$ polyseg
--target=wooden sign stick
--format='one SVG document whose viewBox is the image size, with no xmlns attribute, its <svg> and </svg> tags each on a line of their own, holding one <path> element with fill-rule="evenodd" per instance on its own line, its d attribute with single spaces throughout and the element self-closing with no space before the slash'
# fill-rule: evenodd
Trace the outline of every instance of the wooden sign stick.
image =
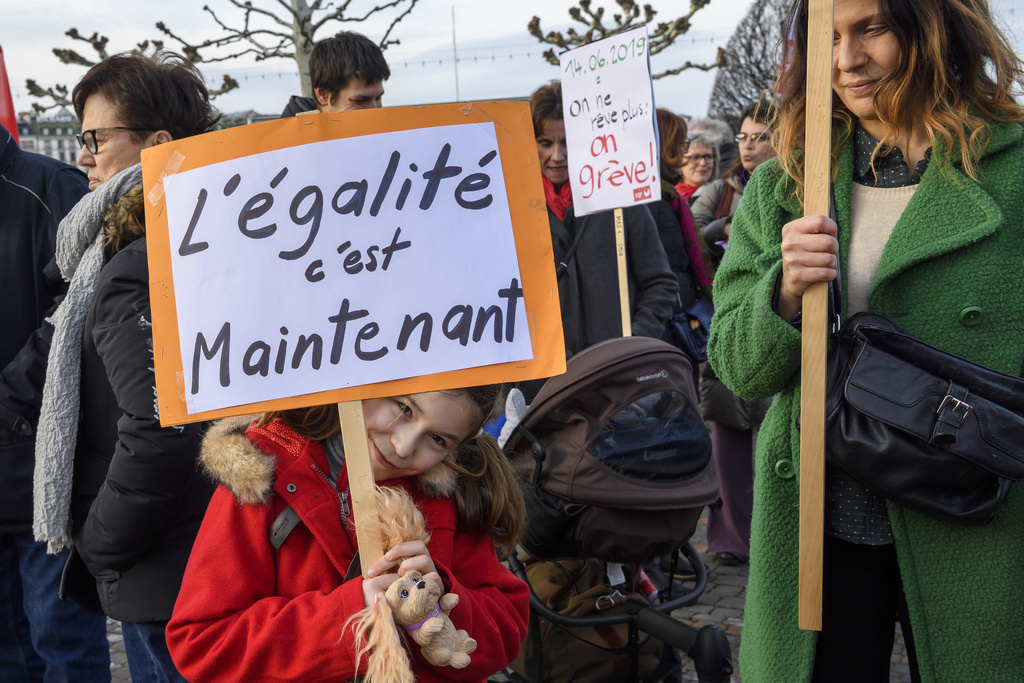
<svg viewBox="0 0 1024 683">
<path fill-rule="evenodd" d="M 818 283 L 805 290 L 802 300 L 801 413 L 800 452 L 799 601 L 798 625 L 802 629 L 821 631 L 822 615 L 822 576 L 824 521 L 824 443 L 828 328 L 827 311 L 827 283 Z M 804 215 L 828 215 L 830 195 L 832 63 L 833 25 L 833 0 L 809 0 L 808 40 L 806 86 L 806 121 L 804 191 Z"/>
<path fill-rule="evenodd" d="M 375 482 L 370 457 L 370 452 L 361 400 L 338 403 L 345 456 L 345 463 L 349 480 L 349 497 L 356 531 L 361 570 L 364 575 L 369 567 L 385 553 L 380 535 L 359 522 L 377 516 L 374 490 Z"/>
<path fill-rule="evenodd" d="M 624 217 L 622 208 L 616 208 L 613 213 L 618 271 L 618 280 L 620 297 L 620 305 L 622 325 L 622 337 L 631 337 L 631 317 L 629 300 L 627 270 L 626 265 L 626 252 L 624 232 Z"/>
</svg>

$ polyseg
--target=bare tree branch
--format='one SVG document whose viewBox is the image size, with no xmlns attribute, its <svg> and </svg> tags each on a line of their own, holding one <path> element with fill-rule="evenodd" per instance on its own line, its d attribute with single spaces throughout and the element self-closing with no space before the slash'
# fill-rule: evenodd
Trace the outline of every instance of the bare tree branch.
<svg viewBox="0 0 1024 683">
<path fill-rule="evenodd" d="M 676 75 L 690 68 L 706 71 L 725 66 L 727 62 L 726 53 L 722 48 L 718 48 L 716 59 L 712 64 L 695 64 L 690 61 L 685 62 L 683 65 L 674 69 L 668 69 L 658 74 L 652 75 L 653 79 L 661 78 L 667 76 Z"/>
<path fill-rule="evenodd" d="M 229 5 L 242 12 L 232 20 L 224 19 L 207 5 L 203 7 L 219 29 L 219 34 L 200 42 L 192 42 L 177 34 L 163 22 L 157 24 L 158 30 L 178 43 L 183 53 L 193 62 L 219 62 L 250 55 L 257 61 L 278 58 L 295 59 L 303 94 L 311 96 L 313 91 L 309 81 L 308 59 L 318 32 L 332 22 L 357 23 L 383 12 L 396 11 L 398 15 L 391 21 L 379 45 L 383 49 L 400 41 L 389 39 L 394 29 L 418 4 L 419 0 L 389 0 L 380 2 L 359 15 L 347 16 L 352 0 L 342 0 L 336 3 L 314 0 L 311 5 L 305 0 L 228 0 Z M 282 29 L 266 27 L 267 22 Z"/>
<path fill-rule="evenodd" d="M 411 12 L 419 0 L 412 0 L 412 1 L 408 8 L 391 22 L 379 44 L 382 50 L 386 50 L 389 45 L 400 45 L 400 40 L 390 40 L 388 39 L 395 26 Z"/>
<path fill-rule="evenodd" d="M 578 0 L 578 6 L 569 9 L 570 18 L 584 27 L 582 31 L 570 26 L 564 35 L 560 32 L 552 31 L 545 34 L 540 26 L 540 17 L 534 16 L 526 28 L 538 41 L 566 50 L 588 44 L 645 25 L 652 26 L 657 12 L 648 3 L 641 8 L 634 0 L 614 0 L 623 12 L 613 15 L 614 26 L 605 26 L 604 21 L 605 10 L 602 6 L 592 10 L 592 0 Z M 674 44 L 676 40 L 690 29 L 690 20 L 695 13 L 706 6 L 712 0 L 691 0 L 689 12 L 672 21 L 659 23 L 648 31 L 648 52 L 654 56 Z M 695 64 L 689 61 L 674 69 L 669 69 L 652 77 L 659 78 L 680 73 L 690 67 L 706 71 L 722 65 L 722 54 L 720 50 L 716 61 L 709 64 Z M 543 55 L 548 62 L 554 65 L 560 64 L 558 56 L 553 48 L 545 51 Z"/>
<path fill-rule="evenodd" d="M 96 53 L 96 58 L 90 59 L 71 49 L 53 48 L 53 52 L 62 63 L 91 67 L 109 56 L 107 48 L 110 39 L 95 32 L 88 38 L 81 35 L 76 27 L 67 30 L 66 35 L 73 39 L 88 43 Z M 44 89 L 35 81 L 30 79 L 25 82 L 30 96 L 42 99 L 50 99 L 49 103 L 37 102 L 32 104 L 33 110 L 40 114 L 55 108 L 73 105 L 68 96 L 69 90 L 67 86 L 60 84 Z M 150 50 L 158 51 L 164 49 L 164 41 L 154 39 L 138 42 L 132 52 L 144 53 Z M 238 87 L 238 82 L 226 74 L 221 87 L 210 92 L 212 98 Z"/>
<path fill-rule="evenodd" d="M 215 90 L 211 88 L 209 91 L 211 98 L 215 97 L 240 87 L 237 81 L 227 74 L 224 74 L 221 87 Z"/>
<path fill-rule="evenodd" d="M 156 22 L 156 29 L 173 43 L 188 60 L 196 64 L 221 62 L 251 56 L 256 62 L 278 58 L 292 59 L 296 63 L 304 96 L 312 96 L 312 88 L 309 80 L 308 59 L 318 32 L 330 23 L 359 23 L 381 13 L 396 12 L 379 44 L 382 50 L 400 41 L 390 38 L 397 25 L 412 12 L 420 0 L 378 0 L 377 4 L 358 15 L 348 16 L 352 0 L 315 0 L 311 3 L 306 0 L 227 0 L 227 6 L 238 14 L 230 18 L 215 11 L 209 5 L 202 7 L 216 27 L 215 35 L 200 41 L 192 41 L 176 32 L 163 22 Z M 91 59 L 71 49 L 54 49 L 55 55 L 64 63 L 90 66 L 107 57 L 108 38 L 95 33 L 86 38 L 73 28 L 66 33 L 72 39 L 88 43 L 97 54 L 97 59 Z M 66 95 L 66 86 L 44 89 L 33 82 L 29 89 L 32 96 L 52 99 L 53 103 L 41 105 L 43 111 L 62 105 L 61 87 Z M 222 86 L 210 92 L 212 97 L 239 87 L 237 81 L 225 74 Z M 163 49 L 165 43 L 160 40 L 139 42 L 137 49 L 142 52 L 150 48 Z"/>
</svg>

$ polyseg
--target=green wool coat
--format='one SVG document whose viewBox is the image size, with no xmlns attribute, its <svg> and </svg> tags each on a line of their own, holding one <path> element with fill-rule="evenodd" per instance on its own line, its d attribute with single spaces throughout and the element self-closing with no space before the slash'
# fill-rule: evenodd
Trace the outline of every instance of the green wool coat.
<svg viewBox="0 0 1024 683">
<path fill-rule="evenodd" d="M 781 269 L 781 228 L 802 214 L 776 159 L 759 167 L 749 183 L 734 221 L 729 245 L 714 282 L 715 313 L 708 348 L 709 360 L 720 378 L 737 394 L 751 400 L 776 395 L 757 442 L 749 584 L 739 662 L 744 683 L 809 681 L 817 634 L 797 628 L 798 582 L 798 533 L 799 441 L 798 430 L 801 334 L 771 310 L 772 287 Z M 942 172 L 942 147 L 937 142 L 931 164 L 885 247 L 869 297 L 869 308 L 933 345 L 1008 374 L 1024 375 L 1024 140 L 1018 123 L 997 124 L 979 166 L 980 185 L 955 166 Z M 957 683 L 971 681 L 1024 681 L 1024 484 L 1015 484 L 994 522 L 982 528 L 942 523 L 889 502 L 888 508 L 924 682 Z M 849 251 L 853 142 L 848 140 L 839 154 L 835 193 L 841 255 Z M 980 308 L 981 316 L 963 314 L 970 307 Z"/>
</svg>

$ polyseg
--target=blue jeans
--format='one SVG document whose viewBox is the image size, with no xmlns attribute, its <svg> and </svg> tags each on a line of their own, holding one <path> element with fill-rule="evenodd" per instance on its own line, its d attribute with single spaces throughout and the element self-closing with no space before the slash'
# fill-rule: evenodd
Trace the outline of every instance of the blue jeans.
<svg viewBox="0 0 1024 683">
<path fill-rule="evenodd" d="M 166 620 L 157 622 L 122 622 L 121 625 L 129 671 L 134 683 L 188 683 L 177 670 L 170 656 L 165 637 Z"/>
<path fill-rule="evenodd" d="M 45 543 L 36 542 L 31 533 L 0 534 L 0 680 L 7 682 L 111 682 L 109 648 L 106 636 L 106 618 L 85 612 L 69 601 L 59 599 L 60 576 L 69 551 L 65 550 L 56 555 L 47 555 Z"/>
</svg>

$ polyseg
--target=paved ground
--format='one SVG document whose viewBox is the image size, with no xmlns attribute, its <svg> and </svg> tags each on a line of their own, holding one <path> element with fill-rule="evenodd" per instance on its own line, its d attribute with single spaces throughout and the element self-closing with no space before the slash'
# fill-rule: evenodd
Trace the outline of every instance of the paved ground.
<svg viewBox="0 0 1024 683">
<path fill-rule="evenodd" d="M 734 668 L 733 681 L 742 681 L 737 662 L 738 651 L 741 646 L 743 622 L 743 606 L 746 598 L 747 566 L 724 566 L 717 563 L 714 556 L 707 553 L 705 518 L 702 516 L 692 541 L 708 567 L 708 583 L 704 592 L 695 604 L 675 611 L 673 615 L 695 625 L 716 624 L 726 632 L 732 649 Z M 890 683 L 909 683 L 911 679 L 901 634 L 897 633 L 890 672 Z M 688 662 L 684 676 L 685 681 L 697 681 L 696 674 L 692 669 L 692 663 Z"/>
<path fill-rule="evenodd" d="M 732 648 L 735 671 L 732 680 L 736 682 L 742 681 L 735 661 L 741 644 L 743 623 L 743 608 L 746 596 L 747 566 L 723 566 L 718 564 L 714 557 L 707 554 L 705 521 L 702 516 L 693 540 L 694 545 L 702 555 L 709 570 L 708 583 L 704 593 L 694 605 L 682 608 L 674 612 L 674 616 L 696 625 L 717 624 L 726 632 Z M 119 622 L 108 620 L 108 638 L 110 642 L 113 678 L 115 683 L 122 683 L 131 681 L 125 659 L 124 646 Z M 911 679 L 901 635 L 897 634 L 891 670 L 890 683 L 909 683 Z M 684 673 L 684 680 L 693 682 L 697 679 L 691 663 L 687 662 L 687 669 Z"/>
<path fill-rule="evenodd" d="M 111 667 L 113 683 L 131 682 L 131 678 L 128 669 L 120 623 L 109 618 L 107 621 L 107 636 L 110 647 Z"/>
</svg>

